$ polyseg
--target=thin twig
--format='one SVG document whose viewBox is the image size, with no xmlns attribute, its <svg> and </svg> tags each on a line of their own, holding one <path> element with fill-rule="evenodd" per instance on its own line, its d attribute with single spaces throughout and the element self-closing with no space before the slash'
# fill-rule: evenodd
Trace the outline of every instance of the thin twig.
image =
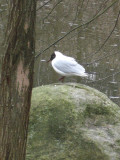
<svg viewBox="0 0 120 160">
<path fill-rule="evenodd" d="M 53 0 L 50 0 L 48 1 L 41 6 L 37 9 L 35 10 L 37 11 L 41 9 L 51 1 Z"/>
<path fill-rule="evenodd" d="M 76 7 L 76 12 L 75 16 L 73 20 L 73 23 L 76 21 L 78 13 L 79 13 L 79 6 L 80 0 L 78 0 L 77 9 Z"/>
<path fill-rule="evenodd" d="M 109 54 L 110 55 L 107 54 L 98 59 L 95 60 L 90 63 L 84 64 L 86 65 L 90 65 L 101 60 L 105 58 L 107 58 L 114 55 L 118 54 L 120 52 L 115 52 L 117 53 Z"/>
<path fill-rule="evenodd" d="M 109 0 L 106 0 L 106 1 L 102 3 L 96 13 L 97 15 L 99 13 Z"/>
<path fill-rule="evenodd" d="M 99 9 L 93 17 L 93 18 L 98 14 L 100 14 L 98 13 L 102 10 L 102 6 L 104 6 L 108 1 L 109 0 L 106 1 L 101 5 Z M 70 38 L 68 39 L 71 39 L 81 32 L 83 32 L 81 29 L 80 31 L 76 33 Z M 86 26 L 84 26 L 84 29 L 88 27 Z M 85 0 L 83 0 L 83 1 L 84 1 Z"/>
<path fill-rule="evenodd" d="M 87 82 L 88 83 L 93 83 L 97 82 L 102 81 L 111 77 L 114 75 L 120 74 L 120 70 L 119 72 L 116 72 L 105 77 L 98 80 Z"/>
<path fill-rule="evenodd" d="M 58 5 L 64 0 L 58 0 L 58 1 L 51 10 L 48 14 L 47 16 L 42 19 L 43 21 L 48 18 L 53 11 L 57 6 Z"/>
<path fill-rule="evenodd" d="M 85 57 L 84 59 L 90 58 L 92 56 L 98 53 L 104 46 L 111 36 L 115 29 L 117 25 L 119 18 L 120 14 L 120 10 L 117 16 L 117 20 L 116 18 L 115 24 L 113 28 L 108 36 L 105 40 L 104 42 L 97 51 L 89 56 Z"/>
<path fill-rule="evenodd" d="M 87 22 L 74 28 L 68 32 L 63 36 L 58 39 L 58 40 L 51 44 L 45 49 L 35 56 L 35 58 L 37 58 L 46 51 L 54 45 L 56 44 L 67 36 L 72 32 L 78 29 L 79 28 L 84 27 L 82 26 L 88 25 L 92 22 L 103 14 L 117 2 L 119 0 L 115 0 L 113 3 L 103 10 L 103 12 L 97 15 L 93 18 Z"/>
</svg>

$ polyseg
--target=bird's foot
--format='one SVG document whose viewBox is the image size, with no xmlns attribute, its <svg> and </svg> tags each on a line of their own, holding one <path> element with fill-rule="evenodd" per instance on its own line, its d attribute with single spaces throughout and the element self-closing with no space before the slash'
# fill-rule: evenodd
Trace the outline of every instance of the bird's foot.
<svg viewBox="0 0 120 160">
<path fill-rule="evenodd" d="M 65 76 L 63 76 L 58 80 L 61 81 L 63 84 Z"/>
</svg>

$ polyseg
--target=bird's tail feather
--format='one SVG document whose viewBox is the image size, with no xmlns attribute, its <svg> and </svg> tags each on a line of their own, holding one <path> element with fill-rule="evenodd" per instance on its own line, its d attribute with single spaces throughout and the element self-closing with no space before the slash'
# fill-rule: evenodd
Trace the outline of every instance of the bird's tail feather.
<svg viewBox="0 0 120 160">
<path fill-rule="evenodd" d="M 83 77 L 88 77 L 89 74 L 85 72 L 83 73 L 81 73 L 80 76 Z"/>
</svg>

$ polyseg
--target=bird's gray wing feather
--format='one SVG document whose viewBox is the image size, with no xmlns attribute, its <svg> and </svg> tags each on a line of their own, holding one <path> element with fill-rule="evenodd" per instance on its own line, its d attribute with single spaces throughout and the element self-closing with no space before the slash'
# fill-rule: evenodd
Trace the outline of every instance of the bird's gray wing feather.
<svg viewBox="0 0 120 160">
<path fill-rule="evenodd" d="M 70 74 L 71 73 L 84 73 L 85 71 L 85 69 L 74 60 L 76 59 L 70 58 L 66 58 L 68 59 L 63 59 L 57 60 L 55 64 L 54 65 L 56 68 L 62 72 Z"/>
</svg>

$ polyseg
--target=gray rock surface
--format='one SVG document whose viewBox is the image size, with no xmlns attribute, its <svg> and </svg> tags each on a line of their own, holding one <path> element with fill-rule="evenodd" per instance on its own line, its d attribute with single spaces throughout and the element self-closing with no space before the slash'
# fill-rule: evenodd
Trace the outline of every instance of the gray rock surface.
<svg viewBox="0 0 120 160">
<path fill-rule="evenodd" d="M 27 154 L 26 159 L 29 160 L 120 160 L 120 108 L 115 104 L 105 95 L 97 90 L 81 84 L 73 83 L 66 83 L 64 84 L 55 84 L 38 87 L 33 89 L 32 98 L 32 105 L 31 109 L 29 131 L 27 149 Z"/>
</svg>

